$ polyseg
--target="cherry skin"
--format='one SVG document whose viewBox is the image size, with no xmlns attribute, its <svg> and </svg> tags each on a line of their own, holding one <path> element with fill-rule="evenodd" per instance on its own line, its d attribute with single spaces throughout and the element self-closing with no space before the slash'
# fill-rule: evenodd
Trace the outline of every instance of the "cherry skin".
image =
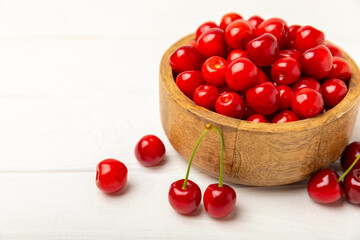
<svg viewBox="0 0 360 240">
<path fill-rule="evenodd" d="M 330 72 L 326 77 L 326 79 L 338 78 L 347 83 L 351 76 L 351 68 L 349 64 L 345 59 L 338 57 L 333 57 L 333 64 Z"/>
<path fill-rule="evenodd" d="M 255 115 L 251 115 L 248 119 L 247 117 L 247 121 L 257 122 L 268 123 L 269 123 L 269 120 L 264 116 L 260 114 L 253 114 Z"/>
<path fill-rule="evenodd" d="M 279 93 L 277 89 L 273 83 L 269 82 L 266 82 L 249 89 L 246 93 L 246 100 L 253 109 L 258 113 L 264 115 L 268 115 L 273 113 L 278 109 L 280 100 L 279 99 Z"/>
<path fill-rule="evenodd" d="M 197 46 L 197 41 L 195 40 L 191 40 L 185 45 L 188 45 L 193 46 L 196 50 Z"/>
<path fill-rule="evenodd" d="M 241 119 L 243 117 L 245 110 L 245 106 L 244 102 L 241 97 L 241 96 L 236 93 L 232 92 L 228 92 L 221 95 L 217 98 L 215 105 L 215 109 L 217 113 L 230 117 L 235 118 Z"/>
<path fill-rule="evenodd" d="M 272 119 L 272 123 L 280 123 L 291 122 L 300 120 L 300 118 L 293 112 L 289 110 L 285 110 L 279 113 Z"/>
<path fill-rule="evenodd" d="M 321 94 L 317 91 L 313 89 L 309 88 L 302 88 L 302 89 L 295 91 L 291 101 L 291 107 L 295 114 L 302 118 L 311 118 L 316 116 L 322 112 L 324 106 L 324 102 Z"/>
<path fill-rule="evenodd" d="M 299 51 L 303 52 L 311 48 L 324 44 L 325 40 L 325 36 L 323 32 L 311 26 L 306 25 L 298 29 L 295 36 L 295 46 Z"/>
<path fill-rule="evenodd" d="M 333 62 L 333 58 L 331 54 L 331 53 L 327 47 L 323 45 L 319 45 L 319 46 L 309 49 L 303 53 L 301 57 L 300 58 L 300 62 L 303 73 L 307 75 L 316 79 L 318 79 L 326 77 L 330 72 L 332 68 Z"/>
<path fill-rule="evenodd" d="M 285 110 L 290 108 L 291 106 L 291 100 L 293 96 L 294 91 L 289 87 L 285 85 L 280 85 L 276 87 L 279 92 L 279 110 Z"/>
<path fill-rule="evenodd" d="M 242 16 L 236 13 L 228 13 L 224 15 L 221 20 L 220 24 L 220 28 L 224 31 L 225 31 L 228 25 L 234 21 L 240 19 L 242 19 Z"/>
<path fill-rule="evenodd" d="M 254 86 L 258 78 L 258 69 L 255 64 L 248 59 L 246 58 L 239 58 L 234 60 L 228 65 L 228 67 L 226 73 L 226 82 L 230 88 L 234 89 L 236 91 L 242 91 Z"/>
<path fill-rule="evenodd" d="M 163 143 L 157 136 L 153 135 L 147 135 L 143 137 L 139 140 L 139 141 L 135 147 L 135 155 L 138 161 L 143 165 L 147 167 L 155 166 L 159 164 L 164 157 L 166 152 L 165 147 Z"/>
<path fill-rule="evenodd" d="M 342 52 L 336 45 L 329 43 L 325 43 L 325 45 L 330 51 L 333 57 L 339 57 L 344 58 L 344 54 Z"/>
<path fill-rule="evenodd" d="M 236 202 L 236 193 L 233 188 L 229 186 L 224 184 L 222 187 L 219 187 L 218 184 L 211 184 L 206 189 L 204 194 L 203 201 L 205 209 L 209 215 L 215 218 L 221 218 L 225 217 L 231 213 L 235 206 Z"/>
<path fill-rule="evenodd" d="M 299 62 L 295 59 L 290 57 L 285 57 L 287 58 L 281 58 L 276 61 L 273 65 L 272 69 L 271 70 L 271 77 L 274 82 L 279 85 L 289 85 L 298 81 L 301 75 L 301 67 Z"/>
<path fill-rule="evenodd" d="M 322 94 L 323 93 L 321 84 L 315 79 L 310 77 L 301 77 L 297 82 L 292 85 L 292 88 L 294 92 L 300 89 L 305 88 L 310 88 L 316 90 L 320 93 Z"/>
<path fill-rule="evenodd" d="M 268 33 L 266 33 L 254 39 L 247 44 L 246 49 L 247 55 L 250 60 L 254 62 L 257 66 L 262 67 L 269 66 L 272 64 L 277 60 L 279 52 L 279 47 L 276 39 L 272 34 Z"/>
<path fill-rule="evenodd" d="M 195 212 L 199 205 L 201 201 L 201 191 L 198 185 L 192 181 L 190 180 L 187 181 L 187 189 L 183 189 L 184 179 L 182 179 L 172 183 L 169 190 L 168 197 L 169 202 L 173 209 L 179 213 L 180 214 L 187 215 L 192 213 Z"/>
<path fill-rule="evenodd" d="M 193 101 L 198 105 L 208 109 L 212 111 L 215 109 L 215 104 L 216 100 L 220 94 L 218 90 L 215 86 L 205 84 L 198 87 L 194 92 L 193 97 Z"/>
<path fill-rule="evenodd" d="M 200 54 L 207 58 L 211 57 L 212 56 L 219 56 L 225 58 L 227 54 L 227 46 L 225 40 L 224 32 L 222 29 L 218 28 L 212 28 L 208 30 L 201 34 L 197 41 L 198 48 L 197 46 L 197 48 Z"/>
<path fill-rule="evenodd" d="M 255 85 L 258 85 L 265 82 L 269 82 L 270 80 L 268 76 L 260 69 L 258 69 L 258 77 L 257 81 Z"/>
<path fill-rule="evenodd" d="M 212 28 L 218 28 L 217 24 L 211 21 L 207 22 L 206 22 L 202 24 L 197 28 L 196 33 L 196 41 L 199 38 L 202 33 Z"/>
<path fill-rule="evenodd" d="M 231 51 L 228 56 L 227 61 L 229 63 L 230 63 L 234 60 L 241 57 L 247 57 L 246 51 L 240 49 L 236 49 L 232 51 Z"/>
<path fill-rule="evenodd" d="M 346 95 L 348 90 L 346 85 L 342 80 L 338 79 L 334 78 L 336 79 L 331 79 L 327 80 L 322 84 L 323 94 L 324 101 L 327 106 L 332 107 L 336 106 Z"/>
<path fill-rule="evenodd" d="M 201 74 L 204 80 L 209 84 L 216 86 L 220 86 L 224 84 L 225 84 L 225 75 L 227 67 L 228 64 L 226 60 L 222 58 L 217 56 L 213 56 L 213 57 L 208 58 L 204 63 L 201 70 Z"/>
<path fill-rule="evenodd" d="M 341 159 L 341 165 L 343 170 L 347 170 L 360 154 L 360 142 L 353 142 L 347 146 L 342 154 Z M 360 168 L 360 161 L 359 161 L 355 164 L 354 168 Z"/>
<path fill-rule="evenodd" d="M 181 73 L 177 75 L 176 80 L 176 84 L 179 88 L 185 95 L 191 99 L 192 99 L 193 95 L 193 93 L 197 87 L 206 83 L 202 77 L 200 71 L 196 71 L 190 70 L 192 71 L 186 71 Z"/>
<path fill-rule="evenodd" d="M 202 65 L 202 57 L 199 53 L 193 46 L 187 45 L 179 48 L 170 56 L 169 61 L 170 64 L 174 72 L 179 73 L 184 71 L 193 70 L 200 70 Z"/>
<path fill-rule="evenodd" d="M 255 35 L 255 31 L 253 27 L 246 21 L 241 19 L 234 21 L 228 25 L 225 31 L 225 38 L 226 42 L 231 48 L 236 49 L 245 49 L 246 46 L 249 41 L 253 39 Z"/>
<path fill-rule="evenodd" d="M 121 162 L 117 160 L 113 159 L 105 159 L 98 164 L 96 170 L 96 184 L 98 188 L 102 191 L 106 193 L 114 193 L 119 191 L 125 186 L 127 182 L 127 178 L 128 170 L 126 166 Z"/>
<path fill-rule="evenodd" d="M 247 119 L 253 115 L 257 114 L 257 113 L 249 104 L 246 100 L 247 99 L 243 98 L 245 105 L 245 112 L 243 118 L 246 119 Z"/>
<path fill-rule="evenodd" d="M 256 31 L 256 36 L 258 37 L 266 33 L 271 33 L 277 40 L 279 47 L 280 48 L 281 48 L 285 47 L 288 41 L 288 35 L 289 29 L 286 22 L 283 20 L 279 18 L 271 18 L 262 22 L 258 27 Z"/>
<path fill-rule="evenodd" d="M 321 203 L 332 203 L 338 201 L 342 197 L 343 193 L 343 189 L 338 181 L 339 175 L 334 171 L 330 169 L 322 169 L 316 173 L 309 181 L 307 186 L 307 190 L 310 198 L 316 202 Z"/>
<path fill-rule="evenodd" d="M 299 61 L 302 54 L 299 50 L 295 49 L 288 49 L 284 50 L 281 50 L 279 53 L 279 58 L 286 57 L 291 57 Z"/>
<path fill-rule="evenodd" d="M 290 27 L 289 25 L 288 39 L 287 48 L 290 49 L 296 48 L 295 43 L 295 38 L 297 31 L 302 27 L 299 25 L 291 25 Z"/>
<path fill-rule="evenodd" d="M 346 175 L 343 181 L 343 188 L 346 198 L 350 203 L 355 204 L 360 204 L 360 168 L 354 168 Z"/>
<path fill-rule="evenodd" d="M 219 87 L 218 88 L 220 95 L 222 95 L 229 92 L 234 92 L 234 90 L 230 88 L 227 84 L 225 84 Z"/>
<path fill-rule="evenodd" d="M 251 25 L 252 25 L 254 29 L 257 29 L 260 24 L 264 21 L 264 19 L 256 15 L 251 17 L 248 20 L 248 21 L 250 24 Z"/>
</svg>

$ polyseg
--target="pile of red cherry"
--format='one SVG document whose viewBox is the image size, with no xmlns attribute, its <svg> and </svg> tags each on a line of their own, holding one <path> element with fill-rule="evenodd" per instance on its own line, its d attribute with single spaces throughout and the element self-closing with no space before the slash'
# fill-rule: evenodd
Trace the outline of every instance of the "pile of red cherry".
<svg viewBox="0 0 360 240">
<path fill-rule="evenodd" d="M 348 90 L 346 84 L 351 76 L 351 68 L 349 64 L 344 58 L 343 53 L 335 46 L 325 42 L 325 34 L 312 26 L 288 25 L 285 21 L 279 18 L 272 18 L 265 20 L 258 16 L 254 16 L 246 20 L 236 13 L 229 13 L 223 16 L 219 26 L 213 22 L 205 22 L 196 29 L 196 39 L 179 48 L 170 56 L 169 61 L 176 79 L 176 83 L 180 90 L 198 105 L 226 116 L 256 122 L 268 122 L 279 123 L 295 121 L 306 118 L 311 118 L 337 105 L 345 96 Z"/>
</svg>

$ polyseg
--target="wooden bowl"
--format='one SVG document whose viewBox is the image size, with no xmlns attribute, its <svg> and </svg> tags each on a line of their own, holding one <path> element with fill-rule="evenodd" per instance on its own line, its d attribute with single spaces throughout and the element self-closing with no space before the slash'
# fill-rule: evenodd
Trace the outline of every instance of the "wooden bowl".
<svg viewBox="0 0 360 240">
<path fill-rule="evenodd" d="M 352 76 L 349 83 L 348 94 L 336 107 L 314 118 L 294 122 L 278 124 L 249 122 L 224 116 L 208 110 L 195 104 L 191 99 L 187 98 L 175 84 L 171 68 L 168 61 L 171 54 L 178 48 L 195 38 L 193 33 L 178 41 L 167 50 L 163 56 L 160 66 L 160 108 L 162 124 L 168 139 L 176 150 L 184 159 L 189 160 L 194 147 L 198 139 L 204 130 L 206 124 L 210 123 L 218 127 L 223 134 L 224 142 L 224 180 L 233 183 L 258 186 L 267 186 L 288 184 L 302 180 L 308 177 L 311 173 L 336 161 L 342 153 L 351 137 L 355 124 L 359 106 L 360 86 L 360 76 L 359 69 L 353 60 L 344 52 L 345 58 L 352 67 Z M 210 131 L 199 146 L 193 164 L 211 176 L 218 177 L 220 158 L 220 144 L 216 131 Z"/>
</svg>

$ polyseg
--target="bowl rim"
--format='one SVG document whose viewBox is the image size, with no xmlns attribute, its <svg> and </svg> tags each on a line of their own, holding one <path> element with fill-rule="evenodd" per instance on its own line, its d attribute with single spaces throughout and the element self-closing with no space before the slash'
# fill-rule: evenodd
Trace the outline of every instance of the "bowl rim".
<svg viewBox="0 0 360 240">
<path fill-rule="evenodd" d="M 343 52 L 345 60 L 350 64 L 352 70 L 352 74 L 348 84 L 348 93 L 342 101 L 330 110 L 315 117 L 292 122 L 278 124 L 270 123 L 261 123 L 251 122 L 246 120 L 233 118 L 222 115 L 197 105 L 189 98 L 177 87 L 169 61 L 170 55 L 178 48 L 186 44 L 191 40 L 195 40 L 195 34 L 193 33 L 182 38 L 169 47 L 164 54 L 161 60 L 160 67 L 160 82 L 165 88 L 168 93 L 176 102 L 184 107 L 192 114 L 207 119 L 208 123 L 226 126 L 232 126 L 243 131 L 254 131 L 266 133 L 283 132 L 293 132 L 310 130 L 330 123 L 338 119 L 352 109 L 359 99 L 360 97 L 360 75 L 359 68 L 351 57 L 342 49 L 339 49 Z"/>
</svg>

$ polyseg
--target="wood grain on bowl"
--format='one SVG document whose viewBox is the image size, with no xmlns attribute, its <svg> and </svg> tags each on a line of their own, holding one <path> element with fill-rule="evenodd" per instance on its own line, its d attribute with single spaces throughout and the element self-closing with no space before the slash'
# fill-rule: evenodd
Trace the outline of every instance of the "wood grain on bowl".
<svg viewBox="0 0 360 240">
<path fill-rule="evenodd" d="M 348 54 L 344 52 L 345 58 L 352 67 L 352 76 L 350 80 L 348 94 L 338 105 L 327 112 L 314 118 L 294 122 L 278 124 L 250 122 L 227 117 L 198 106 L 190 99 L 185 96 L 175 84 L 171 68 L 168 62 L 169 56 L 179 47 L 194 39 L 194 33 L 178 41 L 167 50 L 163 56 L 160 66 L 160 111 L 163 128 L 171 144 L 184 159 L 189 160 L 193 149 L 206 124 L 214 124 L 222 131 L 224 139 L 224 180 L 229 182 L 257 186 L 270 186 L 287 184 L 303 180 L 315 171 L 336 161 L 345 148 L 352 135 L 359 107 L 360 97 L 360 75 L 358 67 Z M 195 156 L 193 164 L 211 176 L 218 177 L 220 158 L 220 145 L 218 137 L 215 131 L 210 131 L 200 145 Z"/>
</svg>

